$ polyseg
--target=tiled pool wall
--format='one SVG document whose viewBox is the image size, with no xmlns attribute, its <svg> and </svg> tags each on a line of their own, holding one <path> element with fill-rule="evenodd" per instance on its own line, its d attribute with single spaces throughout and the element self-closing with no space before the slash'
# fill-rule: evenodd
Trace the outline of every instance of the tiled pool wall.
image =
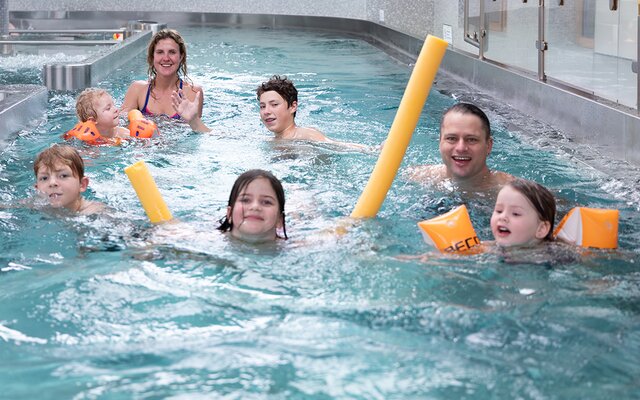
<svg viewBox="0 0 640 400">
<path fill-rule="evenodd" d="M 52 0 L 45 2 L 38 0 L 9 0 L 9 11 L 48 11 L 63 17 L 66 11 L 108 11 L 131 12 L 131 19 L 143 18 L 145 13 L 216 13 L 264 16 L 298 16 L 283 23 L 294 21 L 297 27 L 306 23 L 305 17 L 330 17 L 348 22 L 326 21 L 327 29 L 349 25 L 352 30 L 364 27 L 368 34 L 394 47 L 399 47 L 410 55 L 415 55 L 427 33 L 442 37 L 443 25 L 449 25 L 452 30 L 452 51 L 448 51 L 441 69 L 475 86 L 502 101 L 539 120 L 544 121 L 579 142 L 596 145 L 608 157 L 640 165 L 640 119 L 637 112 L 580 96 L 565 88 L 542 83 L 532 76 L 477 59 L 477 49 L 463 41 L 463 0 L 451 1 L 419 0 L 242 0 L 194 0 L 180 4 L 172 0 L 112 0 L 108 2 L 89 0 Z M 316 28 L 325 24 L 315 19 L 310 26 Z M 554 20 L 554 26 L 571 26 L 560 21 Z"/>
</svg>

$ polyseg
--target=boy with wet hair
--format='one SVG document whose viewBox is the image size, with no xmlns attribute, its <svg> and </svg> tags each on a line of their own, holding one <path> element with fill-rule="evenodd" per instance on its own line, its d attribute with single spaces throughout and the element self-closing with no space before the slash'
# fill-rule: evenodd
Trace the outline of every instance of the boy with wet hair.
<svg viewBox="0 0 640 400">
<path fill-rule="evenodd" d="M 90 120 L 94 122 L 100 135 L 105 138 L 129 138 L 130 134 L 129 129 L 119 126 L 120 120 L 120 111 L 115 105 L 112 97 L 105 89 L 91 88 L 84 89 L 76 100 L 76 112 L 78 117 L 81 122 L 85 122 Z"/>
<path fill-rule="evenodd" d="M 84 199 L 82 193 L 86 191 L 90 179 L 84 175 L 84 163 L 77 150 L 70 146 L 55 144 L 39 153 L 34 162 L 34 170 L 36 181 L 34 186 L 40 196 L 46 199 L 51 207 L 58 209 L 65 209 L 69 211 L 87 215 L 102 212 L 105 208 L 104 204 Z"/>
</svg>

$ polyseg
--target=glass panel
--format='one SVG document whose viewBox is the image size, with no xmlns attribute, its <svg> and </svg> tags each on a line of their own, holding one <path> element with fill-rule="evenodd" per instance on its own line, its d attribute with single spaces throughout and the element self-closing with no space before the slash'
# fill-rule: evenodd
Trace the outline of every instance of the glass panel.
<svg viewBox="0 0 640 400">
<path fill-rule="evenodd" d="M 524 3 L 520 0 L 499 0 L 495 1 L 485 0 L 485 17 L 487 32 L 487 42 L 485 46 L 485 57 L 491 60 L 521 68 L 537 74 L 537 51 L 535 45 L 538 33 L 538 1 L 530 1 Z"/>
<path fill-rule="evenodd" d="M 483 0 L 467 0 L 468 4 L 468 17 L 466 21 L 467 25 L 465 27 L 465 41 L 469 42 L 473 42 L 477 43 L 479 39 L 480 31 L 480 2 Z"/>
<path fill-rule="evenodd" d="M 564 6 L 558 6 L 556 2 L 548 2 L 545 25 L 547 29 L 546 36 L 549 48 L 545 59 L 546 63 L 545 70 L 547 77 L 562 81 L 603 98 L 631 107 L 636 108 L 637 78 L 631 67 L 632 61 L 636 59 L 637 47 L 637 0 L 620 0 L 617 11 L 610 11 L 608 1 L 586 0 L 566 1 Z"/>
</svg>

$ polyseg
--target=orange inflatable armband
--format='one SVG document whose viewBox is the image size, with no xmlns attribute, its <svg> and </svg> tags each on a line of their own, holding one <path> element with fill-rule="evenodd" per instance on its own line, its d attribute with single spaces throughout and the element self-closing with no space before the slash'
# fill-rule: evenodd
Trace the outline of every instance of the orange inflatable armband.
<svg viewBox="0 0 640 400">
<path fill-rule="evenodd" d="M 128 120 L 131 122 L 135 120 L 140 120 L 144 119 L 143 114 L 137 109 L 131 109 L 128 113 Z"/>
<path fill-rule="evenodd" d="M 131 109 L 128 114 L 130 136 L 138 138 L 152 138 L 157 131 L 157 125 L 153 122 L 145 119 L 140 111 L 136 109 Z"/>
<path fill-rule="evenodd" d="M 442 252 L 465 252 L 479 245 L 480 241 L 472 225 L 466 206 L 462 205 L 444 214 L 429 220 L 422 221 L 418 223 L 425 242 L 436 247 Z"/>
<path fill-rule="evenodd" d="M 100 135 L 99 131 L 93 121 L 89 120 L 84 122 L 79 122 L 70 130 L 63 135 L 64 140 L 68 140 L 75 138 L 93 145 L 121 145 L 121 138 L 106 138 Z"/>
<path fill-rule="evenodd" d="M 554 231 L 554 237 L 580 246 L 607 249 L 617 249 L 619 211 L 611 209 L 601 209 L 581 207 L 576 207 L 569 211 L 569 213 L 563 218 Z"/>
</svg>

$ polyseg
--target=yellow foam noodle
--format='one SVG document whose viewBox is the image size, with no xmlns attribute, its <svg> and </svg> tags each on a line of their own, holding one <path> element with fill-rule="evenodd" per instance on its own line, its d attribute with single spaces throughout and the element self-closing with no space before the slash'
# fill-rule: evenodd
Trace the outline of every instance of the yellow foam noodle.
<svg viewBox="0 0 640 400">
<path fill-rule="evenodd" d="M 601 209 L 581 207 L 577 207 L 569 211 L 557 226 L 554 232 L 554 237 L 579 246 L 608 249 L 613 249 L 617 248 L 618 235 L 619 211 L 611 209 Z"/>
<path fill-rule="evenodd" d="M 468 211 L 464 204 L 446 213 L 431 219 L 419 222 L 418 225 L 426 243 L 434 246 L 442 252 L 465 252 L 479 245 L 480 241 L 472 225 Z"/>
<path fill-rule="evenodd" d="M 125 168 L 125 171 L 149 219 L 153 223 L 157 223 L 171 220 L 173 218 L 171 213 L 166 205 L 146 164 L 141 160 Z"/>
<path fill-rule="evenodd" d="M 377 214 L 397 173 L 416 126 L 442 59 L 446 51 L 448 44 L 445 40 L 429 35 L 426 39 L 414 67 L 399 107 L 382 150 L 367 184 L 351 214 L 353 218 L 373 217 Z"/>
</svg>

